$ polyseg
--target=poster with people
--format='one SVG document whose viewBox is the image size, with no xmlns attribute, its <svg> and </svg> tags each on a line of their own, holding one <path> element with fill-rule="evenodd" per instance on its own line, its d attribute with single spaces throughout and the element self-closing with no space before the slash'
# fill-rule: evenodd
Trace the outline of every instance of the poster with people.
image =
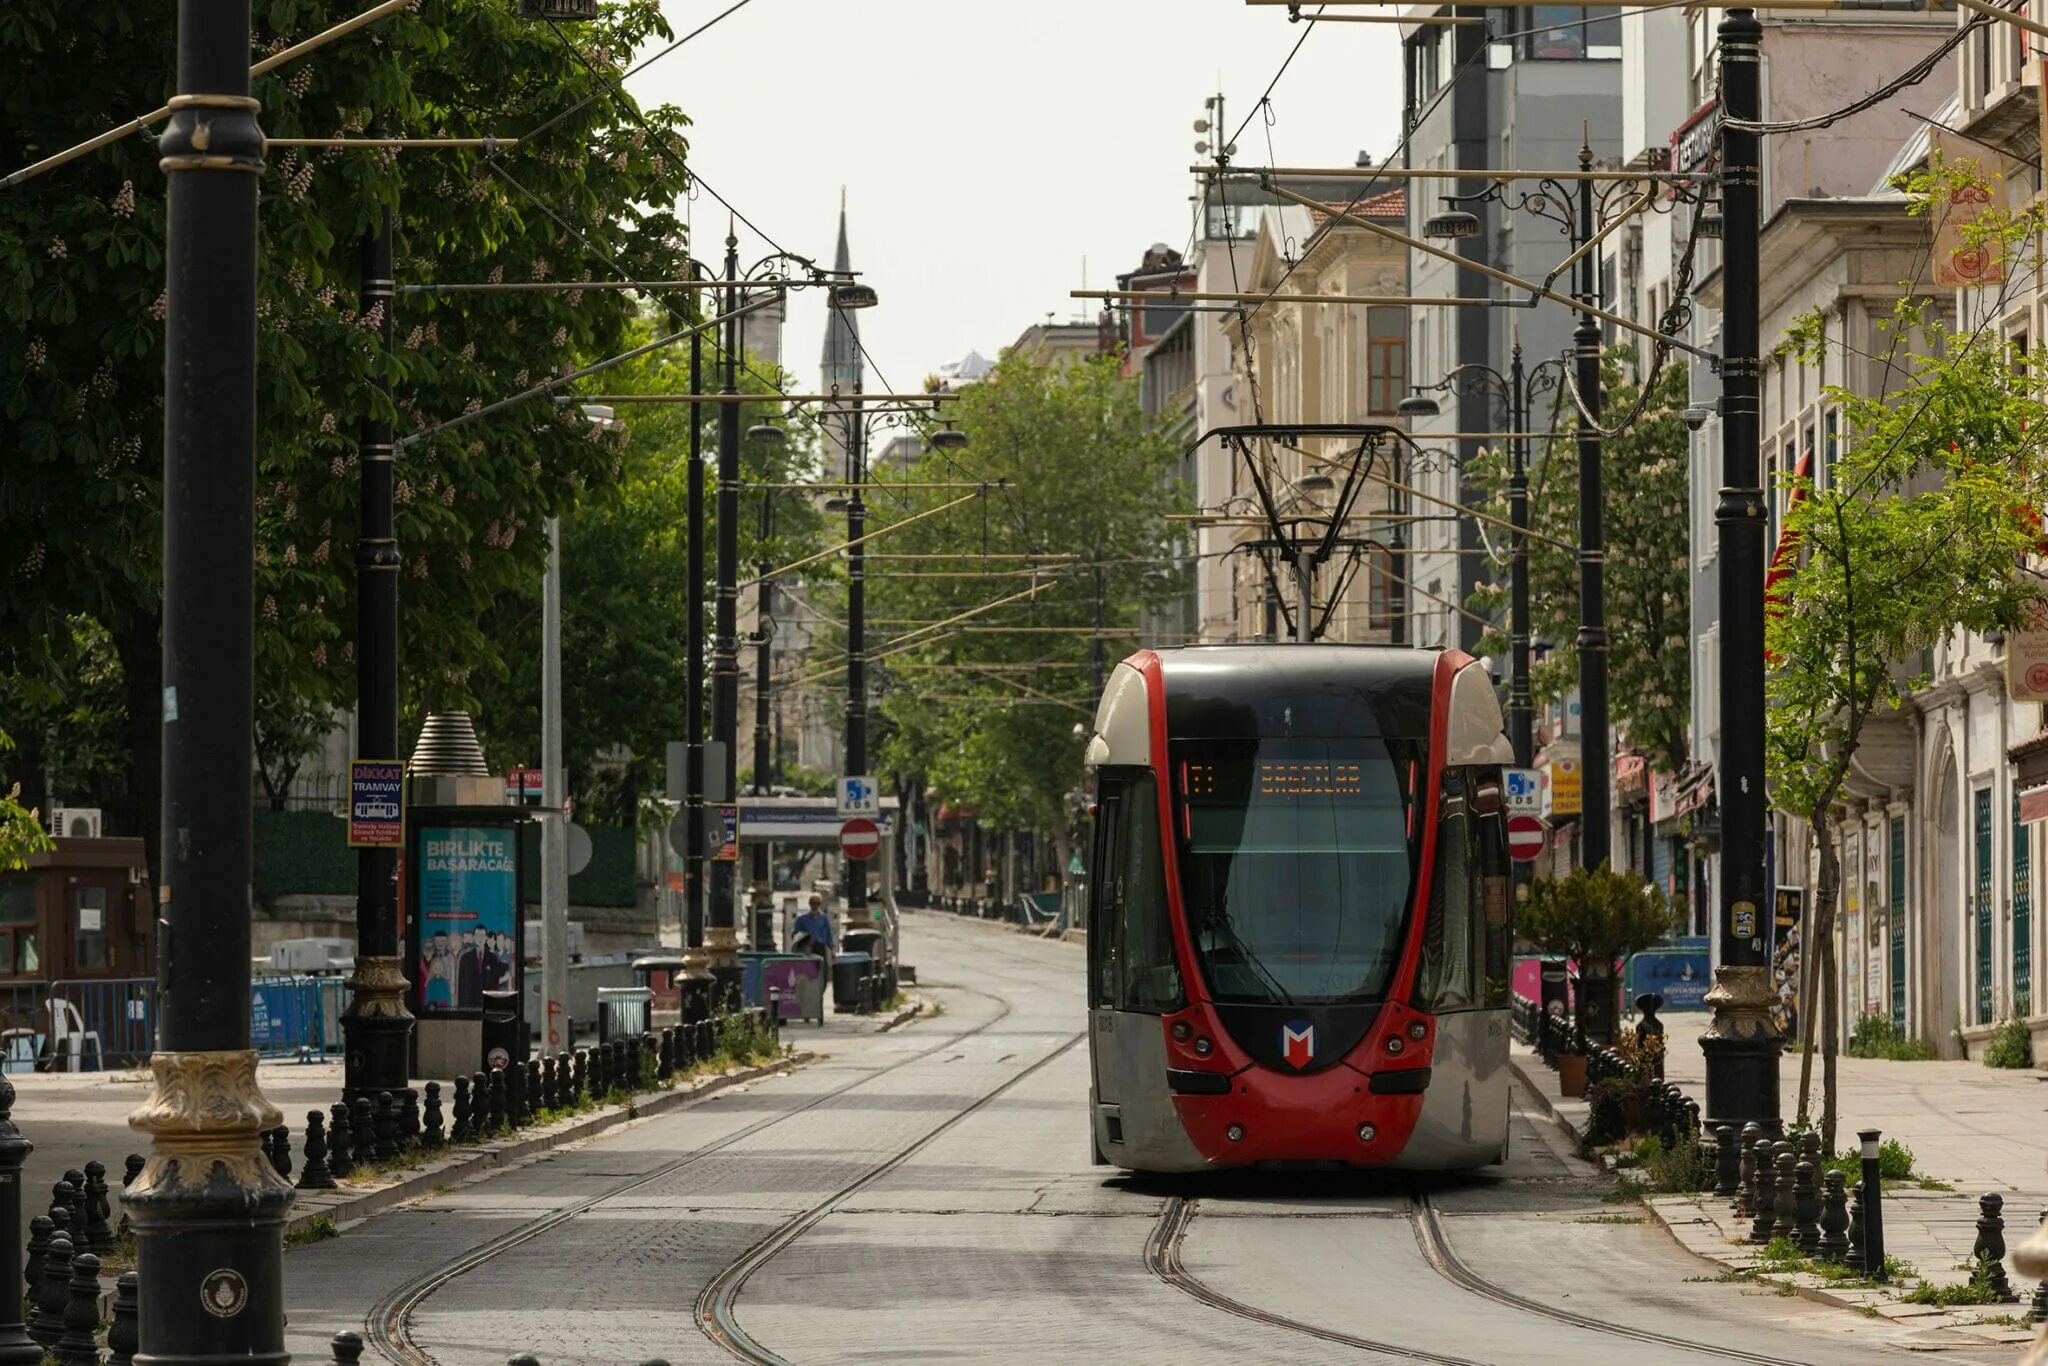
<svg viewBox="0 0 2048 1366">
<path fill-rule="evenodd" d="M 417 888 L 417 961 L 413 968 L 418 1010 L 425 1014 L 462 1014 L 482 1011 L 485 992 L 515 990 L 518 938 L 517 829 L 500 826 L 427 827 L 420 831 Z"/>
</svg>

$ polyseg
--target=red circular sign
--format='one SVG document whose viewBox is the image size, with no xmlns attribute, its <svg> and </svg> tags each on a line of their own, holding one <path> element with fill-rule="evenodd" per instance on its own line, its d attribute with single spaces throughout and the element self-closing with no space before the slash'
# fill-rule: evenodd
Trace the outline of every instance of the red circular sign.
<svg viewBox="0 0 2048 1366">
<path fill-rule="evenodd" d="M 1538 817 L 1527 815 L 1517 815 L 1509 818 L 1506 824 L 1508 851 L 1513 860 L 1528 862 L 1537 858 L 1546 844 L 1546 828 Z"/>
<path fill-rule="evenodd" d="M 843 854 L 853 859 L 868 859 L 879 851 L 880 835 L 877 825 L 871 820 L 862 818 L 851 818 L 842 825 L 839 835 L 839 841 Z"/>
</svg>

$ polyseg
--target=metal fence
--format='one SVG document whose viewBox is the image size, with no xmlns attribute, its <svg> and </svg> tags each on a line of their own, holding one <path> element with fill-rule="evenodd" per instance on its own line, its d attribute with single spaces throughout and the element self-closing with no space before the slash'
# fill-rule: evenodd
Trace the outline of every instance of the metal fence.
<svg viewBox="0 0 2048 1366">
<path fill-rule="evenodd" d="M 156 982 L 152 977 L 0 983 L 0 1066 L 7 1071 L 81 1071 L 140 1066 L 153 1052 L 156 1018 Z M 281 975 L 254 979 L 251 990 L 251 1044 L 262 1056 L 323 1059 L 341 1044 L 340 1018 L 348 996 L 342 978 Z"/>
<path fill-rule="evenodd" d="M 298 1057 L 308 1060 L 324 1058 L 329 1048 L 340 1045 L 340 1015 L 346 1000 L 346 988 L 341 978 L 294 975 L 256 978 L 251 985 L 251 1045 L 263 1057 Z"/>
</svg>

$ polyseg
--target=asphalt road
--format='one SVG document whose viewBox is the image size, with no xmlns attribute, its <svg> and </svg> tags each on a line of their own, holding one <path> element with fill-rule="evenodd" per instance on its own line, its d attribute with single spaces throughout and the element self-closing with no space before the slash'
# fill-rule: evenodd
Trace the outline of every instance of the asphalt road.
<svg viewBox="0 0 2048 1366">
<path fill-rule="evenodd" d="M 935 915 L 907 918 L 907 952 L 944 1014 L 889 1033 L 838 1041 L 819 1063 L 437 1196 L 286 1256 L 293 1352 L 300 1361 L 324 1360 L 328 1334 L 350 1328 L 372 1337 L 372 1359 L 482 1366 L 528 1350 L 545 1364 L 667 1362 L 1176 1362 L 1435 1361 L 1441 1366 L 1739 1361 L 1829 1366 L 1906 1361 L 1934 1345 L 1893 1324 L 1711 1279 L 1714 1270 L 1601 1196 L 1604 1187 L 1546 1123 L 1518 1115 L 1513 1158 L 1503 1169 L 1422 1189 L 1394 1178 L 1297 1176 L 1138 1183 L 1087 1162 L 1081 951 Z M 2010 1352 L 1943 1351 L 1949 1362 L 2011 1362 Z"/>
</svg>

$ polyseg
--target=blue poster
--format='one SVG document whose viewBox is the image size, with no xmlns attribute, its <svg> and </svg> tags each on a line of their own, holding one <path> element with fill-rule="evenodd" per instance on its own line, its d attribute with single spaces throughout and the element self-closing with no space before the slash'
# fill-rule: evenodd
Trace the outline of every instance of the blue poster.
<svg viewBox="0 0 2048 1366">
<path fill-rule="evenodd" d="M 1655 993 L 1663 998 L 1665 1011 L 1696 1011 L 1705 1009 L 1704 997 L 1711 984 L 1708 950 L 1703 945 L 1697 948 L 1687 947 L 1649 950 L 1635 954 L 1628 960 L 1626 972 L 1627 993 L 1629 1000 L 1643 993 Z"/>
<path fill-rule="evenodd" d="M 418 959 L 413 976 L 417 985 L 418 1009 L 427 1014 L 480 1012 L 485 991 L 515 990 L 518 937 L 517 828 L 504 826 L 423 827 L 419 838 L 418 905 Z"/>
</svg>

